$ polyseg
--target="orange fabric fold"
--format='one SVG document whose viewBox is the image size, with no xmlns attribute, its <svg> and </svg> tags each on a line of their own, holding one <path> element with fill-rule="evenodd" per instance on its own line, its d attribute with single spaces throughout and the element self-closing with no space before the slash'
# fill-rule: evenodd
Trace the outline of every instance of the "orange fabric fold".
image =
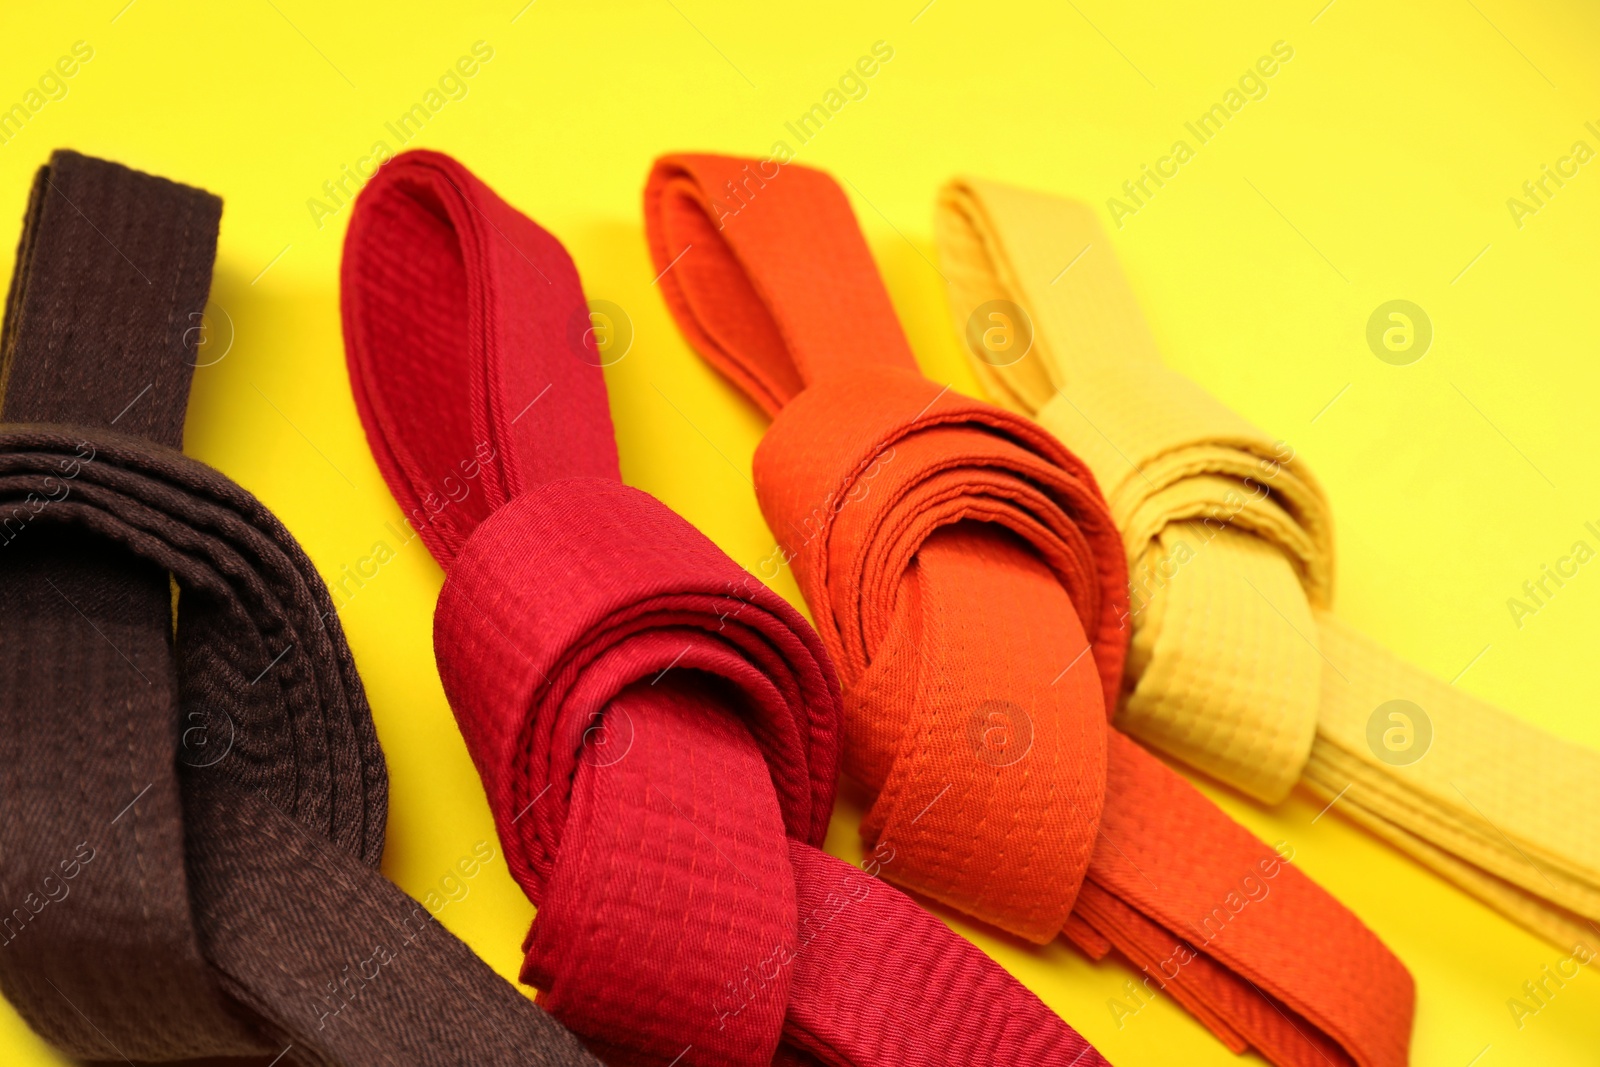
<svg viewBox="0 0 1600 1067">
<path fill-rule="evenodd" d="M 753 461 L 759 503 L 794 571 L 845 686 L 845 771 L 875 794 L 861 832 L 884 855 L 884 877 L 1037 944 L 1063 935 L 1096 959 L 1115 947 L 1236 1051 L 1253 1048 L 1280 1065 L 1405 1063 L 1415 998 L 1410 974 L 1363 924 L 1279 854 L 1238 826 L 1170 769 L 1109 725 L 1127 652 L 1127 573 L 1121 540 L 1089 469 L 1036 424 L 922 378 L 843 191 L 821 171 L 686 154 L 658 160 L 645 191 L 648 236 L 666 302 L 693 346 L 775 420 Z"/>
</svg>

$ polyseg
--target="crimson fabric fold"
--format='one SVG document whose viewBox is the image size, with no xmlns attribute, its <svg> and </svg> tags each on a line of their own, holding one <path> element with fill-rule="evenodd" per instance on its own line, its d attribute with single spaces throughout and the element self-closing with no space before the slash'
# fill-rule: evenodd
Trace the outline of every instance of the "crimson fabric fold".
<svg viewBox="0 0 1600 1067">
<path fill-rule="evenodd" d="M 649 245 L 665 302 L 693 346 L 774 420 L 752 462 L 757 497 L 842 675 L 846 771 L 875 797 L 861 827 L 869 846 L 893 845 L 885 877 L 1037 944 L 1064 936 L 1095 959 L 1116 948 L 1237 1052 L 1251 1047 L 1278 1065 L 1399 1065 L 1406 1061 L 1415 998 L 1411 976 L 1371 931 L 1294 866 L 1225 815 L 1180 776 L 1109 724 L 1128 650 L 1126 558 L 1115 525 L 1090 469 L 1036 424 L 922 377 L 844 192 L 827 174 L 799 165 L 686 153 L 657 160 L 643 194 Z"/>
<path fill-rule="evenodd" d="M 379 873 L 387 804 L 386 768 L 358 674 L 325 587 L 303 551 L 268 509 L 222 474 L 178 452 L 222 204 L 208 193 L 70 152 L 60 152 L 37 174 L 0 337 L 0 911 L 0 988 L 31 1026 L 64 1054 L 101 1062 L 167 1062 L 212 1057 L 259 1064 L 459 1065 L 510 1062 L 572 1067 L 597 1063 L 584 1047 Z"/>
<path fill-rule="evenodd" d="M 377 462 L 406 515 L 447 573 L 435 615 L 435 651 L 444 688 L 482 779 L 511 870 L 539 911 L 524 944 L 523 980 L 539 988 L 539 1001 L 612 1064 L 1103 1064 L 1101 1056 L 1001 969 L 890 886 L 821 851 L 838 773 L 840 689 L 824 648 L 801 616 L 658 500 L 622 484 L 599 360 L 577 271 L 561 244 L 447 155 L 410 151 L 389 162 L 358 196 L 344 248 L 341 296 L 351 386 Z"/>
</svg>

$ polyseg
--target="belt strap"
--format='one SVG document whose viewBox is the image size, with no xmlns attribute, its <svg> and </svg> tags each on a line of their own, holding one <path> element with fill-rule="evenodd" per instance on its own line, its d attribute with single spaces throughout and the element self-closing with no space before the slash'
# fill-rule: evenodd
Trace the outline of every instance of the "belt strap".
<svg viewBox="0 0 1600 1067">
<path fill-rule="evenodd" d="M 791 164 L 771 173 L 752 161 L 695 155 L 658 159 L 645 192 L 648 236 L 667 305 L 698 350 L 777 418 L 754 456 L 756 493 L 841 670 L 845 696 L 846 769 L 877 795 L 862 829 L 870 844 L 892 843 L 896 857 L 885 876 L 1035 942 L 1063 934 L 1096 958 L 1115 946 L 1148 971 L 1235 1051 L 1253 1047 L 1277 1064 L 1403 1064 L 1409 1040 L 1414 990 L 1409 974 L 1357 919 L 1123 734 L 1107 729 L 1126 657 L 1127 575 L 1119 536 L 1089 468 L 1027 420 L 922 380 L 844 194 L 826 174 Z M 1241 878 L 1271 894 L 1259 908 L 1239 907 Z M 735 211 L 722 198 L 746 183 Z M 748 189 L 753 167 L 764 183 Z"/>
<path fill-rule="evenodd" d="M 966 332 L 973 308 L 1011 308 L 1031 326 L 1032 351 L 1018 361 L 972 346 L 972 364 L 997 403 L 1029 415 L 1086 458 L 1104 487 L 1123 536 L 1140 610 L 1132 612 L 1133 648 L 1118 724 L 1147 742 L 1266 801 L 1276 801 L 1300 778 L 1324 798 L 1340 797 L 1339 810 L 1530 930 L 1565 949 L 1600 938 L 1600 754 L 1549 735 L 1422 672 L 1340 622 L 1330 609 L 1334 556 L 1329 505 L 1303 460 L 1162 364 L 1135 298 L 1091 209 L 1078 203 L 975 179 L 960 179 L 942 190 L 937 217 L 939 251 L 958 328 Z M 1391 728 L 1404 747 L 1394 752 L 1381 740 Z"/>
<path fill-rule="evenodd" d="M 409 152 L 388 163 L 358 197 L 344 249 L 342 300 L 351 385 L 379 468 L 447 574 L 435 616 L 435 649 L 445 690 L 484 783 L 511 870 L 539 911 L 524 946 L 523 980 L 539 988 L 540 1002 L 614 1064 L 1104 1064 L 1100 1056 L 1011 977 L 897 891 L 820 850 L 833 802 L 838 762 L 839 684 L 818 638 L 798 613 L 657 500 L 621 484 L 603 380 L 578 274 L 563 247 L 454 160 L 434 152 Z"/>
<path fill-rule="evenodd" d="M 209 194 L 95 159 L 58 151 L 35 182 L 5 318 L 0 440 L 0 848 L 0 988 L 36 1030 L 65 1053 L 92 1060 L 174 1061 L 209 1056 L 259 1056 L 306 1064 L 594 1064 L 581 1046 L 378 873 L 386 815 L 387 773 L 359 678 L 325 588 L 299 546 L 265 507 L 225 477 L 177 452 L 222 203 Z"/>
</svg>

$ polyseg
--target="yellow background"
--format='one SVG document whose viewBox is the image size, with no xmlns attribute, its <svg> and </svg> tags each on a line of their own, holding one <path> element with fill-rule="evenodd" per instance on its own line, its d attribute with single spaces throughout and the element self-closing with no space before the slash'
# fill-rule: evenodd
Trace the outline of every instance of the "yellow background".
<svg viewBox="0 0 1600 1067">
<path fill-rule="evenodd" d="M 347 209 L 316 225 L 305 203 L 385 132 L 478 39 L 495 54 L 413 142 L 453 153 L 568 245 L 591 295 L 623 306 L 637 331 L 630 354 L 607 372 L 625 479 L 662 497 L 751 569 L 773 549 L 746 475 L 764 421 L 686 348 L 655 291 L 640 222 L 640 189 L 653 156 L 681 148 L 764 155 L 783 138 L 804 162 L 842 175 L 925 371 L 974 391 L 950 324 L 932 243 L 931 207 L 937 185 L 960 170 L 1082 198 L 1101 207 L 1280 39 L 1295 49 L 1268 87 L 1113 237 L 1168 360 L 1301 453 L 1327 484 L 1340 524 L 1339 610 L 1348 619 L 1448 680 L 1472 664 L 1458 683 L 1571 740 L 1600 746 L 1600 564 L 1591 564 L 1519 630 L 1505 601 L 1600 522 L 1595 292 L 1600 276 L 1600 162 L 1590 163 L 1519 230 L 1505 200 L 1600 125 L 1599 13 L 1583 4 L 1478 0 L 1233 3 L 1208 13 L 1165 3 L 823 2 L 779 8 L 700 0 L 403 5 L 256 0 L 219 4 L 103 0 L 83 5 L 31 5 L 0 17 L 0 106 L 10 106 L 79 39 L 95 54 L 0 152 L 0 242 L 13 246 L 33 169 L 63 145 L 203 186 L 226 199 L 213 296 L 234 334 L 225 359 L 196 373 L 185 447 L 254 491 L 283 518 L 327 578 L 365 555 L 400 515 L 369 456 L 344 375 L 336 272 Z M 1505 1002 L 1562 956 L 1379 844 L 1300 792 L 1270 812 L 1208 785 L 1223 807 L 1269 841 L 1290 840 L 1300 866 L 1354 909 L 1408 963 L 1419 985 L 1413 1062 L 1432 1065 L 1573 1064 L 1600 1061 L 1600 974 L 1585 972 L 1519 1030 Z M 386 872 L 419 897 L 493 828 L 434 671 L 429 619 L 442 574 L 415 541 L 341 612 L 371 697 L 394 784 Z M 1237 1062 L 1165 996 L 1118 1028 L 1107 1005 L 1131 972 L 1116 962 L 1093 966 L 1062 946 L 1030 951 L 954 921 L 1121 1065 Z M 440 917 L 509 977 L 532 911 L 497 860 Z M 1395 297 L 1420 303 L 1436 328 L 1431 352 L 1409 368 L 1380 363 L 1363 340 L 1369 313 Z M 805 146 L 785 129 L 880 39 L 895 50 L 868 87 Z M 3 1008 L 0 1062 L 60 1062 Z M 845 796 L 829 845 L 857 859 L 859 802 Z"/>
</svg>

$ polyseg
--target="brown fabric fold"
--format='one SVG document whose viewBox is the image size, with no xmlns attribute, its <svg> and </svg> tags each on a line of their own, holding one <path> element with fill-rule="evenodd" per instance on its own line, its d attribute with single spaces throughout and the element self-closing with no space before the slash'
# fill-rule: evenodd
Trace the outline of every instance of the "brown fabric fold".
<svg viewBox="0 0 1600 1067">
<path fill-rule="evenodd" d="M 218 472 L 177 453 L 222 205 L 209 194 L 73 153 L 57 152 L 35 181 L 0 341 L 0 601 L 0 989 L 35 1029 L 68 1055 L 119 1062 L 246 1056 L 282 1064 L 596 1064 L 577 1042 L 378 872 L 386 819 L 387 773 L 358 674 L 323 583 L 295 541 L 265 507 Z"/>
</svg>

